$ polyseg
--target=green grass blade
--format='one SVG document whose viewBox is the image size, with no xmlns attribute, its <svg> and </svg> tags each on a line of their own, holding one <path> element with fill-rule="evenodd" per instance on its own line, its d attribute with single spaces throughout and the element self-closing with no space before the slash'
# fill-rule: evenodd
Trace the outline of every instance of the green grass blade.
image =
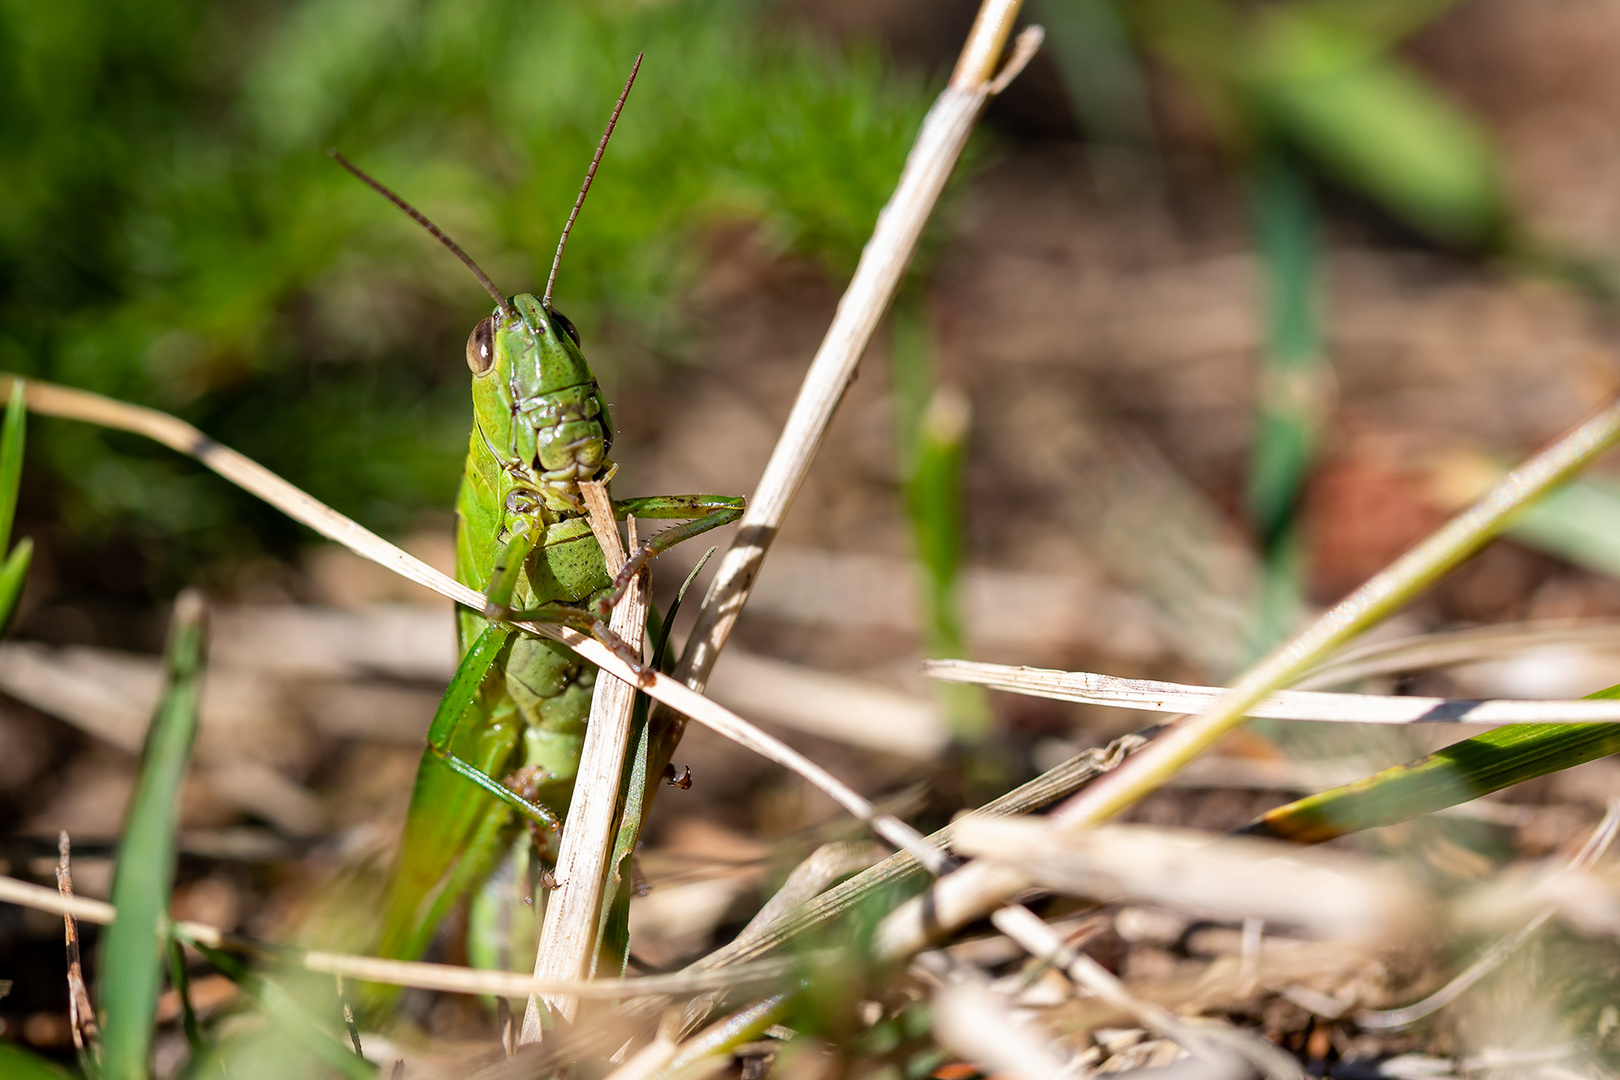
<svg viewBox="0 0 1620 1080">
<path fill-rule="evenodd" d="M 1428 25 L 1455 5 L 1458 0 L 1302 0 L 1293 5 L 1304 16 L 1354 32 L 1381 49 L 1389 48 Z"/>
<path fill-rule="evenodd" d="M 1049 0 L 1038 5 L 1036 18 L 1046 29 L 1049 55 L 1053 58 L 1070 102 L 1084 129 L 1090 165 L 1107 189 L 1124 190 L 1126 184 L 1151 188 L 1159 186 L 1158 142 L 1143 69 L 1117 0 Z"/>
<path fill-rule="evenodd" d="M 1302 612 L 1302 553 L 1299 548 L 1296 512 L 1302 487 L 1319 442 L 1327 363 L 1321 348 L 1316 298 L 1317 266 L 1317 216 L 1308 179 L 1296 162 L 1278 148 L 1263 152 L 1251 168 L 1253 232 L 1263 268 L 1267 313 L 1267 341 L 1261 357 L 1254 439 L 1248 482 L 1248 511 L 1264 556 L 1264 572 L 1256 651 L 1264 651 L 1288 633 Z"/>
<path fill-rule="evenodd" d="M 1620 577 L 1620 485 L 1606 477 L 1590 476 L 1577 479 L 1526 510 L 1508 530 L 1513 539 L 1610 576 Z"/>
<path fill-rule="evenodd" d="M 1268 122 L 1312 155 L 1342 182 L 1363 191 L 1419 229 L 1449 242 L 1487 244 L 1501 232 L 1508 218 L 1498 155 L 1480 123 L 1450 102 L 1422 74 L 1381 49 L 1382 43 L 1341 25 L 1284 8 L 1268 8 L 1244 74 L 1252 102 Z"/>
<path fill-rule="evenodd" d="M 182 1028 L 193 1058 L 199 1058 L 205 1049 L 192 999 L 186 953 L 180 941 L 171 939 L 169 954 L 171 983 L 175 990 L 182 1009 Z"/>
<path fill-rule="evenodd" d="M 1276 808 L 1245 828 L 1244 832 L 1303 843 L 1319 843 L 1365 829 L 1398 823 L 1451 807 L 1522 782 L 1620 752 L 1620 724 L 1527 724 L 1504 726 L 1354 782 Z M 1620 698 L 1620 685 L 1587 696 L 1591 698 Z"/>
<path fill-rule="evenodd" d="M 3 423 L 0 427 L 0 552 L 6 551 L 9 547 L 19 493 L 26 435 L 26 386 L 21 378 L 15 380 L 6 408 Z"/>
<path fill-rule="evenodd" d="M 33 550 L 32 538 L 23 538 L 0 565 L 0 637 L 9 629 L 17 610 L 25 584 Z"/>
<path fill-rule="evenodd" d="M 68 1080 L 69 1074 L 54 1064 L 23 1048 L 10 1042 L 0 1041 L 0 1075 L 12 1080 Z"/>
<path fill-rule="evenodd" d="M 105 1080 L 143 1080 L 148 1074 L 155 1016 L 168 943 L 167 913 L 173 878 L 178 794 L 197 730 L 204 646 L 204 609 L 200 594 L 186 592 L 176 601 L 166 657 L 169 683 L 153 717 L 119 847 L 111 898 L 118 912 L 104 940 L 100 984 L 100 1007 L 105 1016 L 103 1042 Z"/>
<path fill-rule="evenodd" d="M 640 694 L 632 718 L 631 741 L 622 771 L 620 790 L 625 793 L 608 866 L 607 889 L 598 926 L 598 951 L 595 977 L 621 977 L 626 972 L 630 953 L 629 908 L 634 891 L 634 854 L 654 791 L 663 778 L 651 775 L 652 732 L 648 723 L 650 700 Z"/>
<path fill-rule="evenodd" d="M 932 335 L 919 301 L 899 303 L 893 313 L 892 360 L 897 448 L 922 597 L 920 616 L 926 655 L 936 658 L 965 657 L 967 653 L 958 600 L 965 529 L 963 470 L 968 427 L 968 404 L 961 394 L 936 386 Z M 990 734 L 993 718 L 984 692 L 976 687 L 948 687 L 936 687 L 954 738 L 963 745 L 982 744 Z"/>
</svg>

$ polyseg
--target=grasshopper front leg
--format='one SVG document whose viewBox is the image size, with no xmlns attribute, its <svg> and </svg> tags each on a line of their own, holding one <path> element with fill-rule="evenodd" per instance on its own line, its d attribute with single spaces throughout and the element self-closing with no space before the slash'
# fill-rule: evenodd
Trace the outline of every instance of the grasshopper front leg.
<svg viewBox="0 0 1620 1080">
<path fill-rule="evenodd" d="M 615 500 L 614 515 L 620 519 L 632 515 L 639 519 L 684 520 L 684 524 L 657 533 L 641 544 L 615 576 L 611 589 L 591 601 L 591 612 L 600 620 L 606 620 L 636 574 L 658 555 L 684 541 L 738 520 L 746 509 L 746 500 L 742 497 L 710 495 L 667 495 Z"/>
<path fill-rule="evenodd" d="M 492 622 L 539 622 L 565 626 L 594 637 L 608 647 L 640 677 L 647 672 L 639 651 L 610 630 L 606 621 L 612 610 L 612 603 L 600 610 L 596 601 L 586 603 L 553 601 L 515 610 L 511 606 L 528 556 L 538 550 L 548 560 L 585 542 L 594 547 L 594 540 L 583 517 L 549 527 L 539 541 L 524 529 L 516 529 L 498 551 L 484 593 L 486 602 L 481 616 Z"/>
<path fill-rule="evenodd" d="M 708 495 L 675 495 L 633 498 L 613 502 L 615 518 L 631 517 L 659 520 L 685 520 L 682 524 L 654 535 L 638 547 L 615 576 L 610 587 L 596 594 L 584 606 L 565 602 L 551 602 L 516 611 L 509 607 L 523 559 L 535 546 L 533 540 L 518 532 L 500 550 L 487 590 L 484 616 L 491 620 L 544 622 L 566 626 L 593 636 L 614 651 L 639 676 L 648 670 L 641 660 L 639 651 L 608 629 L 607 620 L 632 579 L 657 555 L 688 539 L 737 520 L 746 508 L 743 497 Z M 571 535 L 579 530 L 569 525 L 548 532 L 541 549 L 565 548 L 567 544 L 584 537 Z"/>
</svg>

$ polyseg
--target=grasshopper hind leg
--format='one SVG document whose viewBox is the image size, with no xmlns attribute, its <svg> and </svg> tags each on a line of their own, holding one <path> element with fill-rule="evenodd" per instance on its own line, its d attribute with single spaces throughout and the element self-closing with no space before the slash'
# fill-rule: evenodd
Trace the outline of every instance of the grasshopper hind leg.
<svg viewBox="0 0 1620 1080">
<path fill-rule="evenodd" d="M 524 797 L 522 786 L 514 786 L 512 781 L 501 783 L 476 766 L 457 757 L 444 748 L 430 743 L 427 748 L 429 752 L 447 765 L 450 769 L 523 814 L 528 821 L 552 832 L 560 831 L 562 822 L 559 816 L 542 804 Z"/>
</svg>

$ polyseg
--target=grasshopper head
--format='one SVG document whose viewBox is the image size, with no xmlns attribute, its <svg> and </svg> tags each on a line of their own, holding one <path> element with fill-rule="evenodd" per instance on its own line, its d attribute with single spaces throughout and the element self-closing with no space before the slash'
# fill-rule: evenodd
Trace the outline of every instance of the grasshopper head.
<svg viewBox="0 0 1620 1080">
<path fill-rule="evenodd" d="M 547 311 L 533 295 L 521 294 L 513 298 L 511 312 L 504 314 L 499 310 L 480 322 L 468 338 L 466 356 L 477 386 L 480 382 L 496 383 L 509 390 L 512 401 L 533 398 L 594 382 L 594 375 L 580 348 L 578 334 L 570 321 L 559 312 Z"/>
<path fill-rule="evenodd" d="M 518 493 L 513 510 L 537 499 L 554 511 L 568 512 L 580 509 L 577 482 L 598 476 L 605 467 L 612 436 L 605 405 L 592 372 L 579 347 L 577 332 L 566 317 L 546 307 L 530 294 L 515 296 L 507 313 L 499 310 L 476 325 L 467 342 L 467 360 L 472 371 L 476 421 L 486 443 L 502 461 Z"/>
</svg>

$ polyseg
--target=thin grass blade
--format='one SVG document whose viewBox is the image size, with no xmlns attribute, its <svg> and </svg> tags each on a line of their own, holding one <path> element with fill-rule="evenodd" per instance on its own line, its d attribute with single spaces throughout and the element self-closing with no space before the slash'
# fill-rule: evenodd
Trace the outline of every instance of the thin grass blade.
<svg viewBox="0 0 1620 1080">
<path fill-rule="evenodd" d="M 170 979 L 180 1003 L 182 1016 L 182 1028 L 188 1045 L 194 1058 L 201 1057 L 205 1048 L 191 994 L 190 978 L 185 951 L 179 939 L 173 939 L 170 946 Z"/>
<path fill-rule="evenodd" d="M 25 444 L 26 424 L 26 384 L 19 378 L 7 403 L 3 423 L 0 427 L 0 551 L 8 550 L 18 500 Z"/>
<path fill-rule="evenodd" d="M 1394 824 L 1448 808 L 1519 783 L 1620 752 L 1620 724 L 1527 724 L 1506 726 L 1460 742 L 1436 752 L 1354 782 L 1276 808 L 1243 829 L 1245 833 L 1305 843 L 1319 843 L 1365 829 Z M 1589 699 L 1620 699 L 1620 685 L 1588 695 Z"/>
<path fill-rule="evenodd" d="M 26 436 L 26 384 L 19 378 L 8 400 L 0 433 L 0 552 L 6 552 L 9 547 L 19 494 Z M 33 547 L 31 539 L 25 539 L 0 562 L 0 636 L 8 629 L 15 615 L 30 564 Z"/>
<path fill-rule="evenodd" d="M 638 693 L 631 728 L 631 739 L 620 787 L 625 794 L 609 860 L 607 887 L 609 894 L 598 930 L 597 975 L 604 977 L 622 976 L 627 969 L 629 957 L 629 907 L 634 889 L 633 858 L 651 800 L 651 788 L 662 779 L 650 775 L 651 734 L 647 724 L 652 700 L 647 695 Z M 717 549 L 711 546 L 691 569 L 662 620 L 655 620 L 656 610 L 649 605 L 648 635 L 655 643 L 651 667 L 662 672 L 670 663 L 670 635 L 689 588 Z"/>
<path fill-rule="evenodd" d="M 1139 195 L 1142 187 L 1156 188 L 1162 181 L 1158 159 L 1158 141 L 1144 70 L 1118 5 L 1111 0 L 1049 0 L 1038 5 L 1034 16 L 1047 30 L 1051 58 L 1086 132 L 1088 165 L 1104 182 L 1104 191 L 1113 193 Z"/>
<path fill-rule="evenodd" d="M 1302 167 L 1280 148 L 1263 152 L 1251 169 L 1253 235 L 1263 269 L 1266 293 L 1266 345 L 1261 354 L 1253 445 L 1248 476 L 1248 510 L 1264 559 L 1256 649 L 1260 653 L 1282 639 L 1304 613 L 1301 594 L 1304 561 L 1295 520 L 1301 491 L 1318 446 L 1328 373 L 1326 357 L 1321 347 L 1317 308 L 1317 215 L 1310 186 Z"/>
<path fill-rule="evenodd" d="M 179 790 L 197 731 L 204 647 L 204 606 L 200 594 L 188 591 L 176 601 L 166 656 L 169 685 L 153 717 L 119 849 L 111 899 L 118 913 L 105 938 L 100 984 L 100 1005 L 106 1019 L 103 1033 L 105 1080 L 143 1080 L 148 1074 L 156 1012 L 169 938 L 168 911 L 175 861 L 175 835 Z"/>
<path fill-rule="evenodd" d="M 916 562 L 919 570 L 920 622 L 924 629 L 924 650 L 932 658 L 967 655 L 960 611 L 959 584 L 962 572 L 965 529 L 963 474 L 969 423 L 969 403 L 959 391 L 937 383 L 933 334 L 919 302 L 912 300 L 895 308 L 891 354 L 898 458 Z M 976 689 L 939 687 L 939 697 L 955 740 L 969 746 L 983 743 L 990 734 L 993 721 L 986 695 Z"/>
<path fill-rule="evenodd" d="M 31 563 L 33 544 L 31 538 L 23 538 L 0 565 L 0 637 L 7 633 L 16 614 Z"/>
</svg>

